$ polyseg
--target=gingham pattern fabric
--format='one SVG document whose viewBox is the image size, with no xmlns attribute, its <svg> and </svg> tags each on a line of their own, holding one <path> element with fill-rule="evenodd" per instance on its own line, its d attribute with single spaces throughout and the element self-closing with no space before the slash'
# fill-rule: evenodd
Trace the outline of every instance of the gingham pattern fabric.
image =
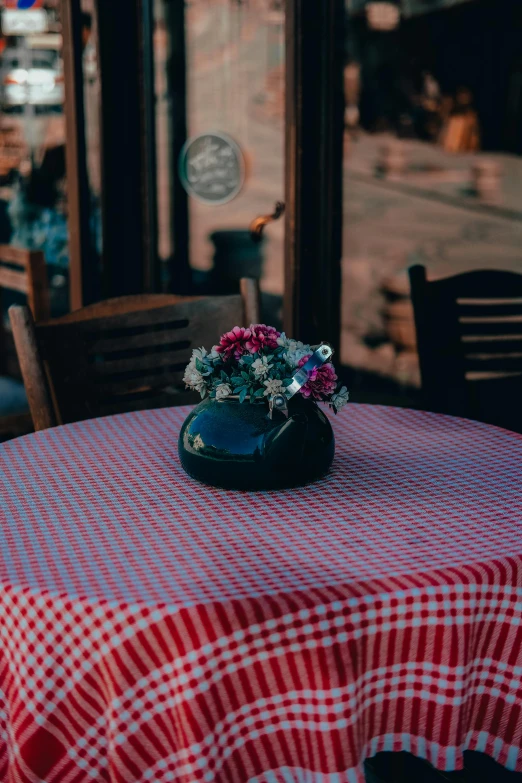
<svg viewBox="0 0 522 783">
<path fill-rule="evenodd" d="M 409 750 L 445 770 L 461 768 L 464 748 L 485 751 L 511 770 L 522 770 L 522 437 L 481 424 L 427 413 L 351 404 L 333 423 L 338 447 L 332 471 L 323 481 L 299 490 L 269 493 L 224 492 L 200 486 L 183 473 L 177 455 L 177 436 L 188 409 L 157 410 L 83 422 L 21 438 L 2 447 L 2 541 L 0 565 L 0 780 L 9 783 L 158 782 L 363 783 L 362 760 L 382 750 Z"/>
</svg>

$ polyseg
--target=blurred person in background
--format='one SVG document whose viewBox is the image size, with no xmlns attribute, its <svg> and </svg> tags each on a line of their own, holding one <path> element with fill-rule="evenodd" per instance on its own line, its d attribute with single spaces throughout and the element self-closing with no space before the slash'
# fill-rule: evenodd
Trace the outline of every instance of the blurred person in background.
<svg viewBox="0 0 522 783">
<path fill-rule="evenodd" d="M 360 90 L 360 74 L 361 70 L 359 62 L 354 61 L 349 61 L 344 68 L 344 85 L 345 107 L 344 121 L 346 130 L 354 136 L 359 126 L 359 122 L 360 114 L 359 110 Z"/>
<path fill-rule="evenodd" d="M 452 152 L 470 152 L 479 150 L 481 146 L 481 135 L 478 114 L 474 107 L 474 100 L 471 92 L 466 86 L 461 86 L 457 91 L 451 113 L 441 131 L 440 140 L 445 150 Z"/>
</svg>

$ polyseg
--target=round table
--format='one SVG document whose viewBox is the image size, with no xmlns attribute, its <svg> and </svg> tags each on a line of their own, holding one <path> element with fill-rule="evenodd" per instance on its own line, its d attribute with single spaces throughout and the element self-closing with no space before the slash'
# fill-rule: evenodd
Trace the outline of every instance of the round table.
<svg viewBox="0 0 522 783">
<path fill-rule="evenodd" d="M 275 783 L 363 783 L 363 759 L 383 750 L 407 750 L 446 770 L 461 768 L 463 749 L 482 750 L 511 770 L 522 769 L 522 436 L 478 423 L 416 411 L 352 404 L 333 421 L 338 448 L 331 473 L 319 483 L 297 490 L 259 493 L 227 492 L 198 485 L 183 473 L 177 455 L 177 436 L 188 408 L 148 411 L 77 423 L 20 438 L 1 447 L 3 538 L 0 559 L 0 780 L 83 781 L 201 781 Z"/>
</svg>

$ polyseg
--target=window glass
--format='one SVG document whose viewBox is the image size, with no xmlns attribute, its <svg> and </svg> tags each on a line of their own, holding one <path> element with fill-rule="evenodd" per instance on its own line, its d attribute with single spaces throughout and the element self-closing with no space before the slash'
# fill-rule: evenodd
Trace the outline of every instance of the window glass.
<svg viewBox="0 0 522 783">
<path fill-rule="evenodd" d="M 62 42 L 59 9 L 55 3 L 45 5 L 47 30 L 4 38 L 0 69 L 1 78 L 0 93 L 1 108 L 0 123 L 0 242 L 32 250 L 42 250 L 45 255 L 53 314 L 59 314 L 68 310 L 68 242 L 65 155 L 64 82 L 62 60 Z M 3 307 L 4 321 L 8 304 L 24 298 L 11 292 L 3 292 Z"/>
<path fill-rule="evenodd" d="M 193 0 L 184 4 L 184 14 L 172 12 L 173 4 L 157 0 L 155 42 L 157 94 L 160 254 L 164 260 L 182 258 L 180 239 L 186 230 L 189 263 L 193 279 L 201 291 L 214 292 L 235 290 L 242 275 L 260 277 L 268 319 L 279 320 L 283 285 L 283 220 L 267 226 L 263 243 L 255 244 L 250 237 L 249 225 L 257 216 L 273 212 L 275 204 L 284 198 L 284 15 L 280 3 L 268 0 Z M 187 225 L 183 227 L 175 202 L 180 203 L 180 177 L 189 191 L 187 198 Z M 204 136 L 190 148 L 186 160 L 180 152 L 184 142 L 193 140 Z"/>
<path fill-rule="evenodd" d="M 420 395 L 421 380 L 407 268 L 417 264 L 424 266 L 431 281 L 479 269 L 507 270 L 522 273 L 522 191 L 519 184 L 522 167 L 522 60 L 520 54 L 521 4 L 500 0 L 474 2 L 409 0 L 399 5 L 393 2 L 348 3 L 345 75 L 344 239 L 342 309 L 343 315 L 342 352 L 344 363 L 351 368 L 354 399 L 425 406 L 425 397 Z M 439 312 L 432 328 L 442 341 L 443 325 L 449 323 L 450 312 Z M 506 374 L 488 371 L 495 363 L 484 360 L 484 373 L 495 383 Z M 489 418 L 490 402 L 479 403 L 473 415 Z M 478 400 L 483 390 L 476 384 L 470 393 Z M 457 388 L 450 388 L 448 398 L 457 398 Z"/>
</svg>

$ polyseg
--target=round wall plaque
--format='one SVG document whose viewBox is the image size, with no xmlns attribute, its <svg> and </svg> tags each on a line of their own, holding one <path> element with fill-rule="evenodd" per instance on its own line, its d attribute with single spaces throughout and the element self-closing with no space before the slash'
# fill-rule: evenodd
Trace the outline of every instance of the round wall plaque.
<svg viewBox="0 0 522 783">
<path fill-rule="evenodd" d="M 209 132 L 195 136 L 187 140 L 180 154 L 179 165 L 179 174 L 184 187 L 190 195 L 205 203 L 218 205 L 223 204 L 233 199 L 240 191 L 244 183 L 245 173 L 245 166 L 242 152 L 238 144 L 226 134 L 213 132 Z"/>
</svg>

